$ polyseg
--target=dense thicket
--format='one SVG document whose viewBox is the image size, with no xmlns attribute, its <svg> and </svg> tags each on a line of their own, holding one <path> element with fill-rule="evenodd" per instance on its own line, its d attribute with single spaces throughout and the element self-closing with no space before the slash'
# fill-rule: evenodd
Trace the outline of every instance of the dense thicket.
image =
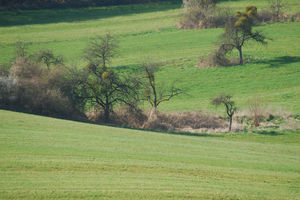
<svg viewBox="0 0 300 200">
<path fill-rule="evenodd" d="M 214 28 L 223 27 L 230 18 L 231 13 L 230 9 L 217 6 L 217 2 L 220 0 L 184 0 L 183 3 L 184 11 L 183 16 L 180 21 L 179 24 L 179 28 L 184 29 L 199 29 Z"/>
<path fill-rule="evenodd" d="M 15 9 L 33 9 L 54 8 L 68 8 L 96 6 L 108 6 L 112 5 L 133 4 L 143 3 L 158 2 L 164 1 L 175 2 L 179 2 L 179 0 L 1 0 L 0 3 L 0 7 L 4 8 Z"/>
<path fill-rule="evenodd" d="M 80 69 L 64 65 L 62 57 L 53 54 L 52 50 L 41 50 L 32 54 L 28 54 L 27 48 L 30 43 L 17 42 L 16 47 L 16 57 L 13 63 L 9 64 L 0 64 L 0 109 L 5 109 L 32 113 L 56 117 L 61 117 L 71 119 L 86 119 L 85 111 L 96 110 L 100 110 L 104 112 L 103 121 L 107 123 L 111 123 L 111 115 L 114 114 L 114 106 L 126 106 L 133 115 L 140 110 L 138 106 L 140 99 L 140 93 L 142 82 L 136 74 L 122 73 L 108 67 L 112 57 L 115 55 L 117 44 L 115 39 L 111 35 L 107 34 L 105 36 L 96 38 L 85 51 L 84 57 L 88 60 L 88 65 Z M 116 115 L 113 120 L 116 121 Z"/>
<path fill-rule="evenodd" d="M 47 69 L 38 63 L 25 57 L 19 56 L 15 59 L 7 74 L 1 74 L 0 79 L 0 108 L 5 109 L 39 114 L 49 116 L 73 119 L 79 119 L 85 116 L 80 111 L 79 106 L 72 101 L 72 90 L 68 90 L 72 85 L 67 82 L 67 76 L 69 73 L 66 67 L 62 65 L 51 66 L 51 68 Z"/>
</svg>

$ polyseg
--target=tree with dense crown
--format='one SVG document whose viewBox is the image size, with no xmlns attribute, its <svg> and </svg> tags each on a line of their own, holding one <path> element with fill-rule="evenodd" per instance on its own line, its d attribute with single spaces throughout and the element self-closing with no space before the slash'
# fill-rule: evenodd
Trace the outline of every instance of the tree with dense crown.
<svg viewBox="0 0 300 200">
<path fill-rule="evenodd" d="M 259 32 L 257 31 L 253 32 L 252 29 L 255 20 L 257 16 L 257 8 L 254 6 L 247 6 L 244 11 L 240 11 L 236 12 L 234 16 L 236 20 L 227 22 L 226 26 L 225 27 L 225 31 L 221 36 L 222 42 L 219 51 L 224 53 L 222 54 L 226 54 L 230 52 L 234 49 L 237 49 L 239 53 L 239 64 L 242 65 L 244 64 L 243 56 L 243 52 L 242 49 L 246 42 L 250 40 L 253 40 L 262 44 L 266 44 L 266 37 Z"/>
</svg>

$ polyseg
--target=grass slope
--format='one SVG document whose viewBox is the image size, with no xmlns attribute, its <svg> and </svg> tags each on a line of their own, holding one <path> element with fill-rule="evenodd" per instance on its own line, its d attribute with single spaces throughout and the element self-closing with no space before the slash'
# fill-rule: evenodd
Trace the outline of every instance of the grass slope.
<svg viewBox="0 0 300 200">
<path fill-rule="evenodd" d="M 223 29 L 193 30 L 178 30 L 176 26 L 182 11 L 179 4 L 162 3 L 158 4 L 154 4 L 59 10 L 23 11 L 6 11 L 0 13 L 0 62 L 9 62 L 14 56 L 14 43 L 19 40 L 33 43 L 29 50 L 33 51 L 43 48 L 50 48 L 56 53 L 64 56 L 68 65 L 78 65 L 82 67 L 85 65 L 81 55 L 89 40 L 99 35 L 110 32 L 117 36 L 120 42 L 120 50 L 118 56 L 113 60 L 112 65 L 122 70 L 135 70 L 137 66 L 146 60 L 164 61 L 166 65 L 158 72 L 158 79 L 163 81 L 168 77 L 168 82 L 176 81 L 180 87 L 188 88 L 188 95 L 182 96 L 161 105 L 160 109 L 167 110 L 215 109 L 209 105 L 209 99 L 221 93 L 228 93 L 233 94 L 234 98 L 241 109 L 246 107 L 249 98 L 260 96 L 269 105 L 273 107 L 281 107 L 293 112 L 300 113 L 300 76 L 300 51 L 300 23 L 278 23 L 255 27 L 274 40 L 266 46 L 250 43 L 244 49 L 245 56 L 252 62 L 244 66 L 239 66 L 224 68 L 212 68 L 200 69 L 195 66 L 198 56 L 207 56 L 215 47 L 215 43 Z M 267 8 L 267 1 L 251 0 L 253 1 L 240 0 L 238 1 L 222 1 L 223 5 L 228 6 L 235 10 L 240 10 L 249 5 L 256 5 L 260 9 Z M 286 12 L 293 13 L 300 11 L 300 3 L 296 0 L 287 0 Z"/>
<path fill-rule="evenodd" d="M 0 199 L 145 199 L 298 199 L 300 194 L 300 168 L 300 133 L 274 132 L 262 132 L 258 134 L 205 135 L 197 136 L 179 135 L 117 128 L 74 122 L 0 110 Z"/>
</svg>

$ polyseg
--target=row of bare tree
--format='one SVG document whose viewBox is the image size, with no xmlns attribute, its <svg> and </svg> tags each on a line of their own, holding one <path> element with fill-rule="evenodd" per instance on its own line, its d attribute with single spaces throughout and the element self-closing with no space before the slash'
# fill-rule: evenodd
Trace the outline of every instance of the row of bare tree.
<svg viewBox="0 0 300 200">
<path fill-rule="evenodd" d="M 142 102 L 148 102 L 152 107 L 146 120 L 142 128 L 146 128 L 149 123 L 154 122 L 157 118 L 157 109 L 160 104 L 167 101 L 181 94 L 186 93 L 187 89 L 176 87 L 175 82 L 166 85 L 160 82 L 158 82 L 155 75 L 160 65 L 157 63 L 146 62 L 137 70 L 137 73 L 131 74 L 125 71 L 121 71 L 109 66 L 113 57 L 116 55 L 118 44 L 117 40 L 110 34 L 92 40 L 84 52 L 84 57 L 87 61 L 87 65 L 81 68 L 64 66 L 62 57 L 54 55 L 52 51 L 48 50 L 42 50 L 33 54 L 28 53 L 27 48 L 29 44 L 20 42 L 16 43 L 16 52 L 17 56 L 11 67 L 7 68 L 0 66 L 0 108 L 29 112 L 33 113 L 73 119 L 79 119 L 79 116 L 84 116 L 84 113 L 95 108 L 102 110 L 104 114 L 103 118 L 105 123 L 111 123 L 111 114 L 114 113 L 114 108 L 121 105 L 125 105 L 130 108 L 129 112 L 137 113 L 141 112 L 140 106 Z M 235 103 L 231 100 L 232 96 L 228 95 L 222 95 L 212 100 L 212 104 L 225 106 L 229 121 L 229 131 L 231 131 L 232 120 L 236 109 Z"/>
<path fill-rule="evenodd" d="M 104 112 L 105 123 L 110 121 L 110 113 L 112 112 L 115 105 L 124 104 L 135 110 L 138 109 L 139 104 L 143 101 L 149 102 L 152 107 L 149 117 L 150 120 L 156 112 L 157 108 L 162 102 L 167 101 L 180 94 L 184 91 L 178 88 L 173 83 L 170 87 L 166 87 L 156 82 L 155 73 L 160 65 L 156 63 L 144 63 L 142 66 L 143 73 L 129 74 L 124 72 L 120 72 L 108 66 L 112 58 L 115 56 L 118 45 L 116 39 L 109 34 L 107 34 L 103 37 L 99 37 L 90 43 L 89 47 L 84 51 L 84 56 L 88 63 L 87 67 L 80 70 L 81 78 L 82 79 L 76 90 L 82 100 L 87 101 L 87 105 L 101 107 Z"/>
</svg>

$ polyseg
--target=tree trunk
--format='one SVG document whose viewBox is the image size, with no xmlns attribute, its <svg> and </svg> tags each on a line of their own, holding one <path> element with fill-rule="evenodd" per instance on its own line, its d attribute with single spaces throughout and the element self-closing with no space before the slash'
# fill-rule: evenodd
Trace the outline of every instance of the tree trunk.
<svg viewBox="0 0 300 200">
<path fill-rule="evenodd" d="M 239 64 L 242 65 L 244 64 L 243 60 L 242 47 L 238 48 L 240 60 Z"/>
<path fill-rule="evenodd" d="M 105 106 L 104 113 L 104 119 L 105 123 L 109 123 L 110 121 L 110 115 L 109 106 Z"/>
<path fill-rule="evenodd" d="M 230 116 L 229 130 L 229 132 L 231 132 L 232 126 L 232 116 Z"/>
<path fill-rule="evenodd" d="M 153 106 L 149 114 L 148 121 L 152 121 L 156 119 L 156 115 L 157 107 L 155 106 Z"/>
<path fill-rule="evenodd" d="M 154 105 L 149 113 L 149 115 L 147 121 L 146 120 L 142 126 L 142 128 L 149 128 L 149 127 L 151 123 L 151 121 L 157 120 L 155 119 L 157 118 L 156 113 L 157 107 L 155 106 Z"/>
<path fill-rule="evenodd" d="M 102 56 L 102 64 L 101 62 L 102 66 L 102 68 L 105 72 L 106 70 L 106 63 L 105 54 L 100 55 Z"/>
<path fill-rule="evenodd" d="M 278 8 L 276 15 L 276 19 L 278 23 L 280 21 L 280 17 L 278 16 L 280 16 L 280 12 Z"/>
<path fill-rule="evenodd" d="M 109 98 L 107 95 L 105 98 L 104 116 L 105 123 L 109 123 L 110 121 L 110 109 L 109 102 Z"/>
</svg>

